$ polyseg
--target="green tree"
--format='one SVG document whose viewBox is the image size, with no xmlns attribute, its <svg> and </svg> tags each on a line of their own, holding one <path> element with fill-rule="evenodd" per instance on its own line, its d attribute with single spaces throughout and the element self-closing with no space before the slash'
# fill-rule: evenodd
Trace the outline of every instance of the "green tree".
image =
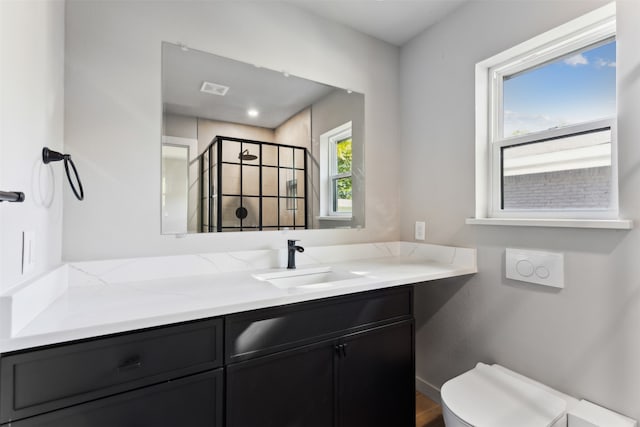
<svg viewBox="0 0 640 427">
<path fill-rule="evenodd" d="M 352 139 L 350 138 L 340 141 L 336 144 L 337 156 L 337 173 L 350 173 L 352 170 Z M 338 199 L 352 200 L 352 182 L 351 177 L 344 178 L 338 179 L 336 184 L 337 188 L 337 193 Z"/>
</svg>

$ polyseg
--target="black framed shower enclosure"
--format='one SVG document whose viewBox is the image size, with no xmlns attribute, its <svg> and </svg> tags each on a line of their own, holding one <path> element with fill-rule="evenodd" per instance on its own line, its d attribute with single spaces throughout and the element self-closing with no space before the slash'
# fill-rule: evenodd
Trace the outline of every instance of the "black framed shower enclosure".
<svg viewBox="0 0 640 427">
<path fill-rule="evenodd" d="M 291 229 L 308 229 L 307 212 L 307 148 L 290 145 L 220 136 L 216 136 L 199 157 L 200 191 L 199 227 L 201 232 L 245 231 Z"/>
</svg>

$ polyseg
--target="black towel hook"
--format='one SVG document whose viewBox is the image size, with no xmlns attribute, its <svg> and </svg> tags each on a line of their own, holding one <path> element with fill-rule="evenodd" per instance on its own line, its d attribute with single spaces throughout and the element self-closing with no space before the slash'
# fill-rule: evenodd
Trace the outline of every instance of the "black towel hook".
<svg viewBox="0 0 640 427">
<path fill-rule="evenodd" d="M 64 161 L 64 165 L 69 184 L 75 196 L 79 200 L 83 200 L 84 196 L 83 187 L 76 168 L 69 154 L 64 154 L 51 150 L 46 147 L 44 147 L 42 151 L 42 157 L 43 163 L 47 164 L 51 162 Z M 73 170 L 78 187 L 77 189 L 72 180 L 69 168 L 69 163 Z"/>
</svg>

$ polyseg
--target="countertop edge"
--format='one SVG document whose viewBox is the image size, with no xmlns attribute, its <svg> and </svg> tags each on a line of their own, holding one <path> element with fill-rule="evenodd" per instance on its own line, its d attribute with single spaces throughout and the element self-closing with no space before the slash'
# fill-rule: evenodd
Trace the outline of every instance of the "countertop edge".
<svg viewBox="0 0 640 427">
<path fill-rule="evenodd" d="M 416 284 L 477 273 L 477 266 L 459 266 L 451 265 L 451 270 L 423 274 L 391 280 L 383 280 L 335 289 L 331 289 L 326 292 L 302 293 L 293 293 L 275 298 L 263 299 L 240 303 L 182 312 L 164 314 L 119 322 L 113 322 L 74 329 L 29 336 L 16 336 L 9 339 L 0 340 L 0 354 L 22 351 L 39 347 L 68 343 L 75 341 L 134 331 L 144 329 L 232 314 L 241 312 L 321 299 L 350 294 L 407 285 Z"/>
</svg>

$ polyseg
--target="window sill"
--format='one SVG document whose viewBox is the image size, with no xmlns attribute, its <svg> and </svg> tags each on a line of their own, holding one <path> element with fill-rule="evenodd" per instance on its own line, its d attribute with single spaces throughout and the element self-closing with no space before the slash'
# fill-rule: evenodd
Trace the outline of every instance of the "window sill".
<svg viewBox="0 0 640 427">
<path fill-rule="evenodd" d="M 354 218 L 351 216 L 341 216 L 335 215 L 337 216 L 322 216 L 316 217 L 320 220 L 339 221 L 350 221 Z"/>
<path fill-rule="evenodd" d="M 628 230 L 633 228 L 633 221 L 621 219 L 610 220 L 574 219 L 538 219 L 516 218 L 466 218 L 465 223 L 469 225 L 487 225 L 510 226 L 548 227 L 577 228 L 606 229 L 621 229 Z"/>
</svg>

